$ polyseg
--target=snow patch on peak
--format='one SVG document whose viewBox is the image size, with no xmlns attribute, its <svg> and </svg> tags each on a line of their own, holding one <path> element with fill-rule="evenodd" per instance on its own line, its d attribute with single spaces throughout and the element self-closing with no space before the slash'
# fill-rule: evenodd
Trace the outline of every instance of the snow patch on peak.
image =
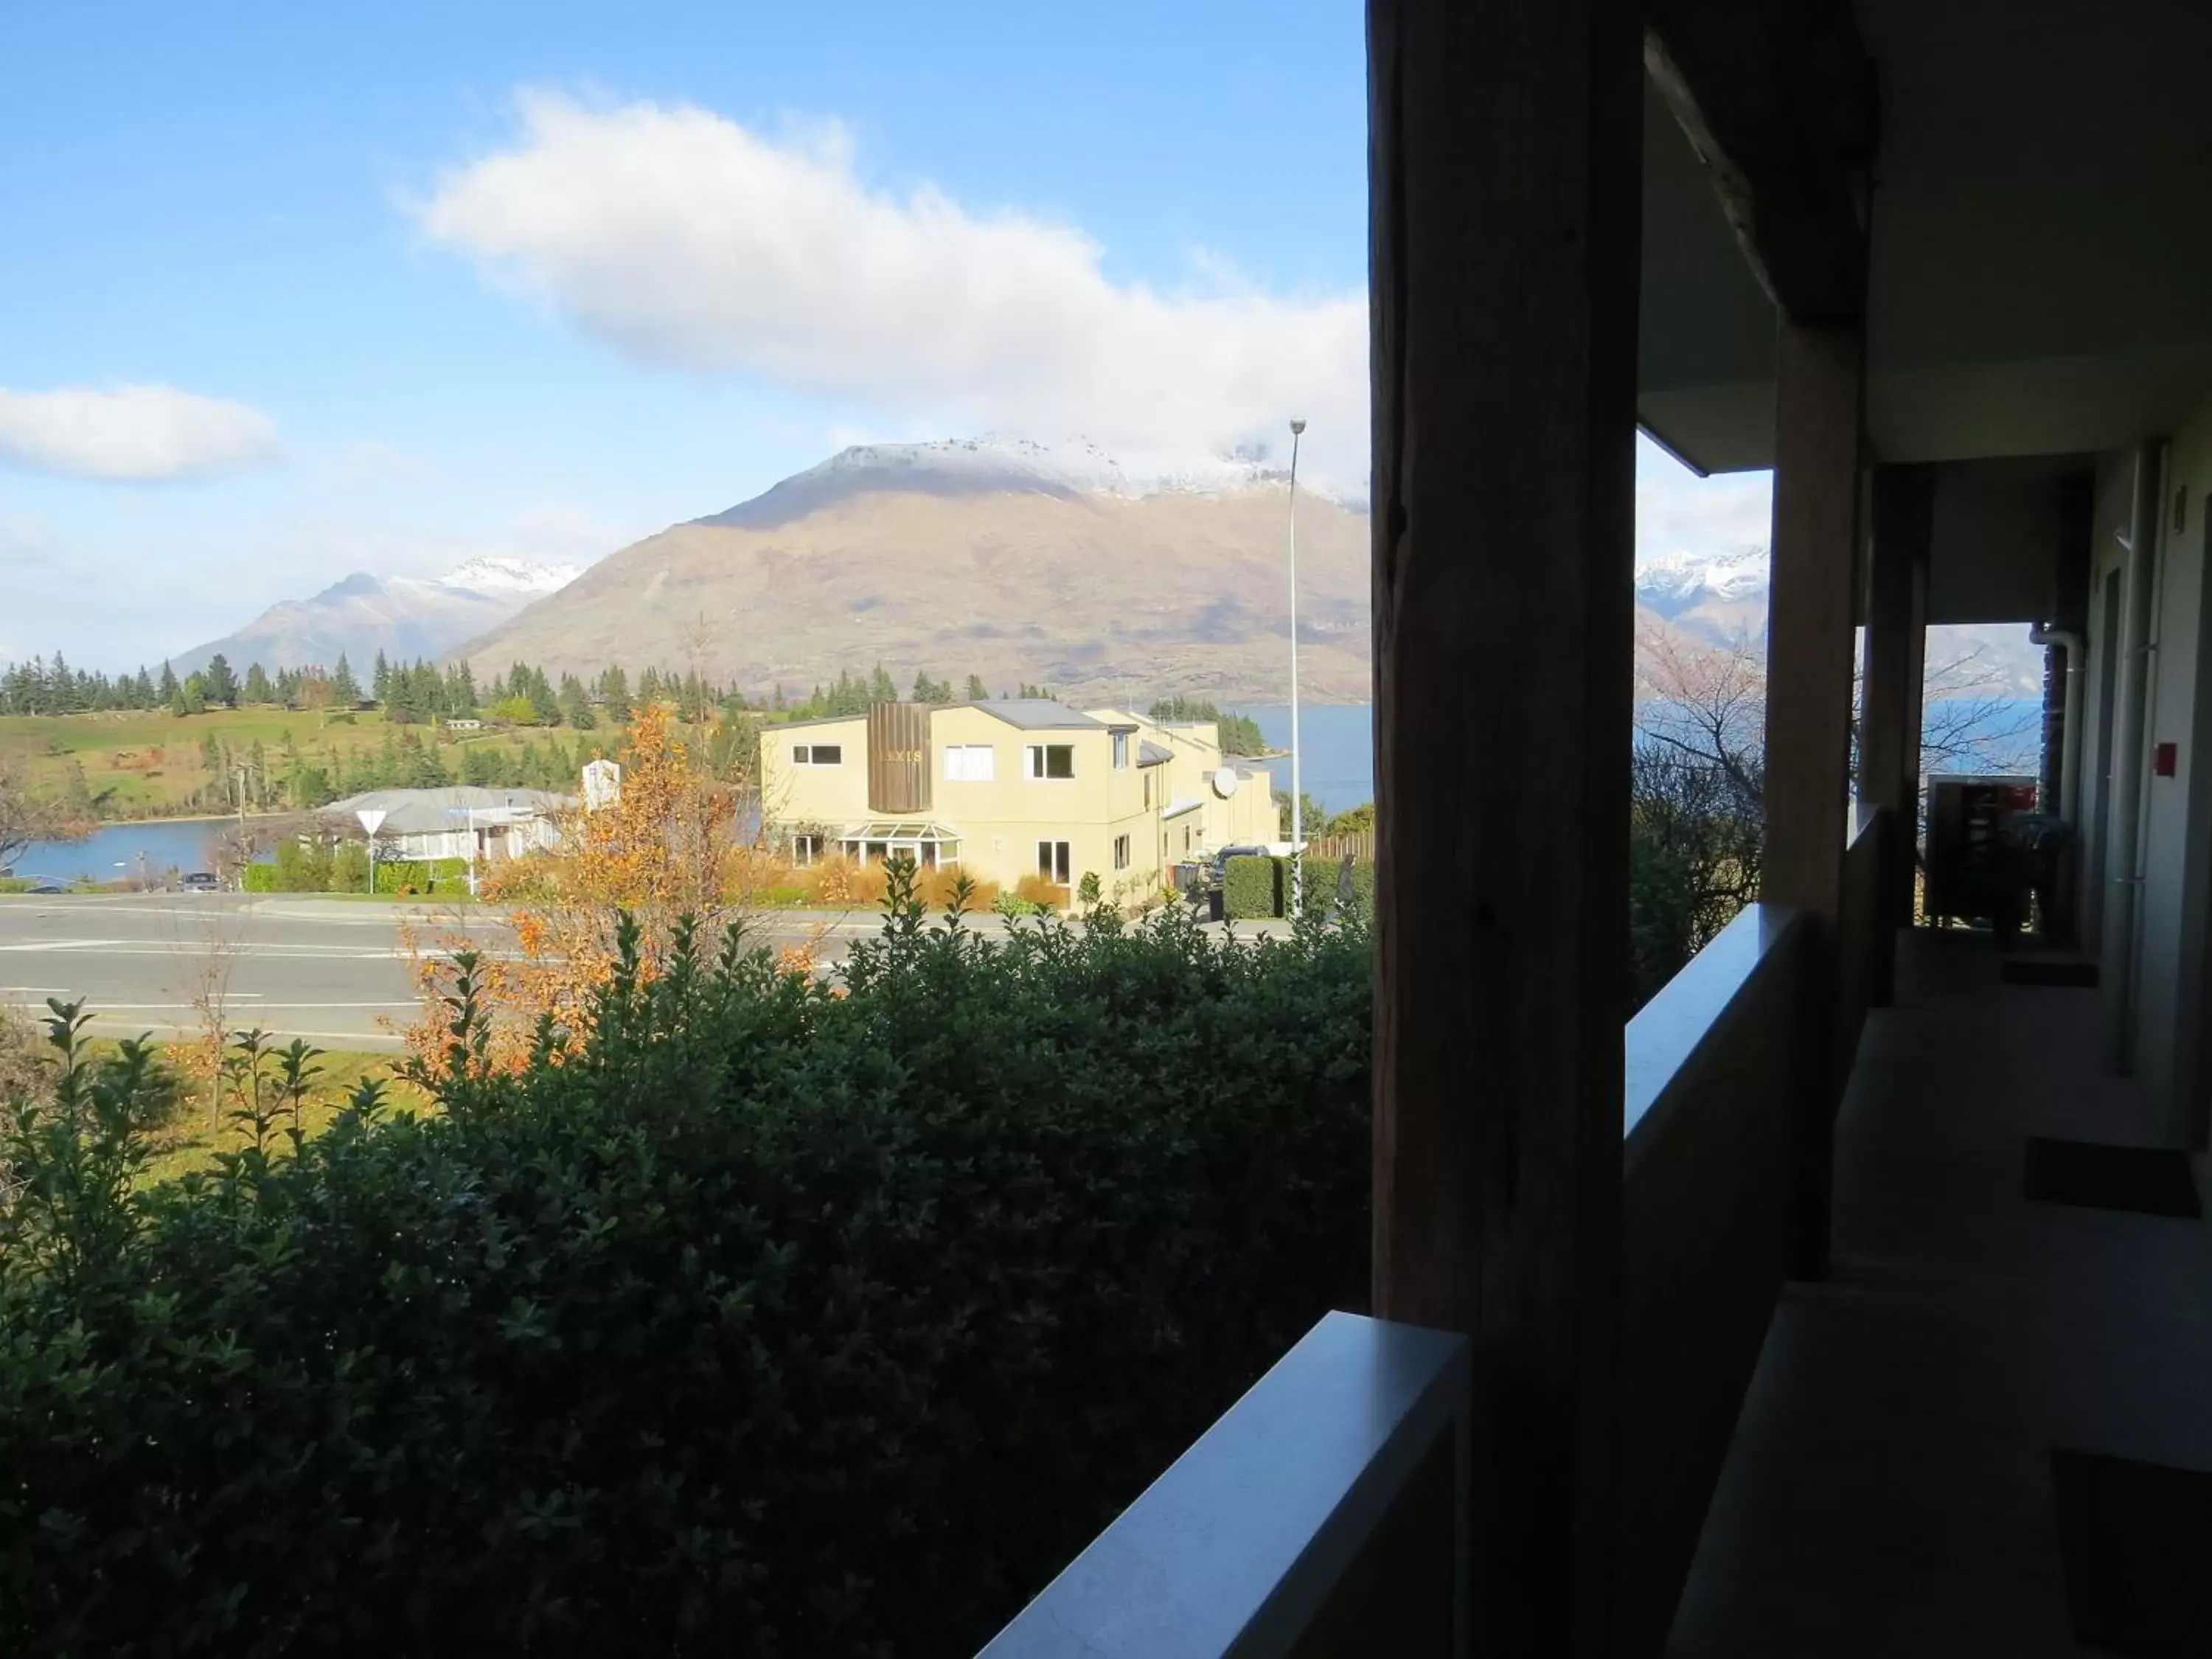
<svg viewBox="0 0 2212 1659">
<path fill-rule="evenodd" d="M 423 586 L 460 590 L 486 595 L 517 594 L 542 595 L 560 590 L 581 574 L 581 567 L 571 564 L 545 565 L 507 556 L 480 556 L 437 577 L 426 579 Z"/>
<path fill-rule="evenodd" d="M 1266 446 L 1249 446 L 1220 455 L 1121 457 L 1080 434 L 1054 441 L 993 432 L 969 438 L 854 445 L 775 485 L 760 495 L 698 523 L 768 529 L 868 491 L 890 491 L 952 496 L 994 493 L 1038 493 L 1064 497 L 1102 495 L 1131 499 L 1161 494 L 1218 494 L 1260 485 L 1279 485 L 1286 476 L 1287 454 L 1274 457 Z M 1367 503 L 1364 483 L 1347 490 L 1324 478 L 1301 476 L 1302 489 L 1362 511 Z"/>
<path fill-rule="evenodd" d="M 1639 593 L 1682 601 L 1705 595 L 1728 601 L 1749 599 L 1765 591 L 1769 581 L 1770 557 L 1765 547 L 1754 547 L 1716 553 L 1676 550 L 1656 555 L 1639 562 L 1635 580 Z"/>
</svg>

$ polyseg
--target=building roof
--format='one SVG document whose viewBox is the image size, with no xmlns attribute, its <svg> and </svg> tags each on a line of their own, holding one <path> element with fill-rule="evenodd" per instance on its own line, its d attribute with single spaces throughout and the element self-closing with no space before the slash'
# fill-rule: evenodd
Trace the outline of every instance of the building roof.
<svg viewBox="0 0 2212 1659">
<path fill-rule="evenodd" d="M 1140 741 L 1139 753 L 1139 766 L 1146 767 L 1164 763 L 1172 758 L 1171 751 L 1164 746 L 1147 739 Z"/>
<path fill-rule="evenodd" d="M 1022 730 L 1088 730 L 1108 729 L 1107 723 L 1052 699 L 990 699 L 976 701 L 969 705 Z"/>
<path fill-rule="evenodd" d="M 763 728 L 765 733 L 866 720 L 866 714 L 833 714 L 772 722 Z"/>
<path fill-rule="evenodd" d="M 386 813 L 379 834 L 417 835 L 465 828 L 471 809 L 478 815 L 478 822 L 511 822 L 548 816 L 573 804 L 569 797 L 543 790 L 461 786 L 432 789 L 401 788 L 373 790 L 329 804 L 317 811 L 319 817 L 343 820 L 348 827 L 357 824 L 356 814 L 362 810 L 379 810 Z"/>
</svg>

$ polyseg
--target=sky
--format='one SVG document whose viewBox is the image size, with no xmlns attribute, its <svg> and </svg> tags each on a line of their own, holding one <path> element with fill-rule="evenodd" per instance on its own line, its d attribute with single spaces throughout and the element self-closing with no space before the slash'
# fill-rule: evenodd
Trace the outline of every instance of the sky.
<svg viewBox="0 0 2212 1659">
<path fill-rule="evenodd" d="M 110 670 L 155 662 L 352 573 L 433 574 L 482 555 L 586 563 L 672 523 L 724 509 L 852 442 L 1000 434 L 1095 441 L 1139 473 L 1275 436 L 1296 412 L 1316 481 L 1357 491 L 1366 472 L 1365 134 L 1362 9 L 1358 4 L 1036 6 L 473 3 L 310 7 L 207 3 L 22 7 L 11 13 L 0 91 L 0 657 L 54 652 Z M 1648 445 L 1638 454 L 1640 555 L 1763 544 L 1769 511 L 1764 476 L 1698 483 Z"/>
</svg>

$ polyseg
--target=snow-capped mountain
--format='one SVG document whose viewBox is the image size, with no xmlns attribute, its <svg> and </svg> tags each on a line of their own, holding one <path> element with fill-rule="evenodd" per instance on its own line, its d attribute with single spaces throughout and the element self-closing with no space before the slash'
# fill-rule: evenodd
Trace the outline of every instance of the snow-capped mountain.
<svg viewBox="0 0 2212 1659">
<path fill-rule="evenodd" d="M 257 662 L 269 670 L 334 665 L 342 653 L 357 668 L 382 653 L 392 660 L 440 659 L 465 641 L 507 621 L 533 601 L 558 591 L 581 573 L 580 566 L 535 564 L 512 558 L 484 556 L 438 576 L 384 578 L 359 571 L 307 599 L 280 602 L 244 628 L 172 658 L 172 665 L 179 674 L 199 668 L 219 652 L 238 670 Z"/>
<path fill-rule="evenodd" d="M 1213 494 L 1284 480 L 1287 459 L 1262 450 L 1199 458 L 1126 462 L 1085 437 L 1049 442 L 998 433 L 969 438 L 852 446 L 731 508 L 693 522 L 718 527 L 763 530 L 801 520 L 845 500 L 872 493 L 917 494 L 946 497 L 1029 493 L 1066 499 L 1102 495 L 1131 500 L 1164 494 Z M 1366 488 L 1344 489 L 1326 479 L 1301 477 L 1301 489 L 1359 511 L 1365 508 Z"/>
<path fill-rule="evenodd" d="M 1730 604 L 1756 599 L 1763 601 L 1767 589 L 1770 567 L 1767 549 L 1759 547 L 1711 555 L 1680 549 L 1654 556 L 1639 563 L 1635 581 L 1638 596 L 1645 605 L 1666 616 L 1672 608 L 1684 608 L 1705 599 Z"/>
</svg>

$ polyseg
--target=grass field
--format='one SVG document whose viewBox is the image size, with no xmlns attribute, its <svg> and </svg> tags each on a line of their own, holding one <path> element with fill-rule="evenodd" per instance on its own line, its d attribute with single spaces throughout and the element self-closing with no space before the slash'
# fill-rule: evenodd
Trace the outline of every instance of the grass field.
<svg viewBox="0 0 2212 1659">
<path fill-rule="evenodd" d="M 217 1153 L 240 1150 L 250 1144 L 250 1131 L 233 1118 L 236 1105 L 226 1094 L 221 1120 L 214 1118 L 204 1085 L 198 1085 L 180 1106 L 175 1119 L 156 1134 L 156 1153 L 142 1171 L 141 1181 L 150 1183 L 170 1180 L 196 1170 L 213 1170 Z M 302 1106 L 301 1127 L 309 1136 L 321 1133 L 364 1079 L 387 1079 L 386 1098 L 393 1107 L 423 1110 L 432 1104 L 418 1090 L 390 1076 L 397 1055 L 335 1051 L 323 1054 L 314 1062 L 323 1069 Z"/>
<path fill-rule="evenodd" d="M 364 710 L 351 714 L 251 706 L 178 717 L 165 711 L 0 716 L 0 752 L 21 757 L 31 788 L 58 796 L 66 789 L 72 763 L 81 768 L 100 819 L 111 821 L 175 815 L 215 781 L 204 763 L 203 745 L 210 736 L 235 753 L 244 754 L 258 742 L 271 769 L 281 769 L 288 739 L 313 763 L 333 750 L 340 757 L 380 749 L 389 728 L 381 712 Z M 401 728 L 424 743 L 435 743 L 449 769 L 464 744 L 514 749 L 527 738 L 574 733 L 538 730 L 452 734 L 421 725 Z"/>
</svg>

